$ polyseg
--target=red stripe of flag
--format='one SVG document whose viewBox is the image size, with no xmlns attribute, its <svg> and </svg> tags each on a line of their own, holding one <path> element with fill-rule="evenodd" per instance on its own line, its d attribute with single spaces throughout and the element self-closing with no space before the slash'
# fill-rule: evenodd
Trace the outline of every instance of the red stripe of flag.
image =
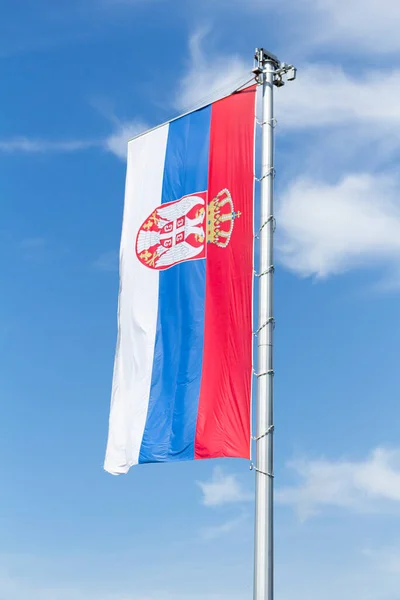
<svg viewBox="0 0 400 600">
<path fill-rule="evenodd" d="M 207 246 L 205 330 L 202 379 L 195 442 L 195 458 L 240 457 L 249 459 L 250 435 L 250 414 L 252 367 L 252 300 L 253 278 L 253 232 L 255 88 L 255 86 L 214 103 L 212 107 L 210 139 L 209 184 L 209 202 L 222 190 L 227 188 L 231 194 L 235 211 L 241 213 L 240 218 L 235 219 L 233 232 L 228 246 L 223 249 L 212 243 Z"/>
</svg>

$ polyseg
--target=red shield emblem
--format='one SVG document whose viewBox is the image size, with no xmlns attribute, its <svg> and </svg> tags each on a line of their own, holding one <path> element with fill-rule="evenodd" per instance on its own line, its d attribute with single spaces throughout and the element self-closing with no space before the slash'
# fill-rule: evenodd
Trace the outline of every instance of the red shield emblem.
<svg viewBox="0 0 400 600">
<path fill-rule="evenodd" d="M 206 243 L 212 243 L 224 249 L 229 243 L 233 230 L 235 219 L 240 216 L 240 212 L 235 212 L 230 192 L 226 189 L 220 192 L 211 202 L 207 204 L 207 192 L 197 193 L 157 207 L 141 226 L 136 239 L 136 253 L 140 262 L 147 267 L 156 270 L 163 270 L 184 261 L 202 259 L 206 257 Z"/>
<path fill-rule="evenodd" d="M 205 258 L 206 235 L 205 223 L 207 192 L 202 192 L 194 195 L 186 196 L 179 200 L 164 204 L 156 208 L 141 226 L 136 241 L 136 253 L 140 261 L 147 267 L 158 270 L 166 269 L 183 261 Z"/>
</svg>

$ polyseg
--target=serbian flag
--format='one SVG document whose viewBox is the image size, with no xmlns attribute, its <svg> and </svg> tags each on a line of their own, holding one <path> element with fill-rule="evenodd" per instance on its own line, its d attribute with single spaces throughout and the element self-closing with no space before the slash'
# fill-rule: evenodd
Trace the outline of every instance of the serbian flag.
<svg viewBox="0 0 400 600">
<path fill-rule="evenodd" d="M 142 135 L 129 143 L 124 213 L 120 254 L 120 284 L 117 343 L 105 470 L 114 474 L 126 473 L 135 464 L 224 457 L 249 458 L 252 364 L 253 222 L 255 99 L 255 87 L 250 87 Z"/>
</svg>

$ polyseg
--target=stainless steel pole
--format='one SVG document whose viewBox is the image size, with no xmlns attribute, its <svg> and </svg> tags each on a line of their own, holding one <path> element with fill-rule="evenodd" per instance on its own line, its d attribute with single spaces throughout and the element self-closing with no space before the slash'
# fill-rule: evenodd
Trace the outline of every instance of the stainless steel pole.
<svg viewBox="0 0 400 600">
<path fill-rule="evenodd" d="M 260 237 L 259 288 L 258 331 L 257 391 L 256 462 L 255 466 L 256 478 L 254 589 L 254 600 L 274 600 L 274 549 L 273 526 L 273 401 L 273 346 L 274 324 L 273 286 L 274 282 L 273 251 L 274 224 L 273 211 L 274 167 L 273 145 L 274 129 L 273 102 L 274 78 L 276 63 L 263 55 L 259 62 L 262 69 L 262 140 L 260 196 L 261 210 Z"/>
</svg>

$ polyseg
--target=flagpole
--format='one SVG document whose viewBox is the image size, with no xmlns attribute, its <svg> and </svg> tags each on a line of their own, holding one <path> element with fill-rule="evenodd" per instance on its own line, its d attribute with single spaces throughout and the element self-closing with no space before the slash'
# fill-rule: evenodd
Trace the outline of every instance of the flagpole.
<svg viewBox="0 0 400 600">
<path fill-rule="evenodd" d="M 255 57 L 258 64 L 254 70 L 257 80 L 262 86 L 262 109 L 261 124 L 262 130 L 261 151 L 260 202 L 261 211 L 259 236 L 260 245 L 259 272 L 256 274 L 259 280 L 259 298 L 257 344 L 258 354 L 256 375 L 257 381 L 256 436 L 255 435 L 256 459 L 254 469 L 256 473 L 255 526 L 254 583 L 254 600 L 274 600 L 274 523 L 273 496 L 274 472 L 273 447 L 274 421 L 273 417 L 274 401 L 274 368 L 273 351 L 274 329 L 274 231 L 275 227 L 274 212 L 274 129 L 275 125 L 273 104 L 274 86 L 281 87 L 284 83 L 281 75 L 287 75 L 287 80 L 294 80 L 297 71 L 293 66 L 282 63 L 273 55 L 262 49 L 257 49 Z"/>
</svg>

